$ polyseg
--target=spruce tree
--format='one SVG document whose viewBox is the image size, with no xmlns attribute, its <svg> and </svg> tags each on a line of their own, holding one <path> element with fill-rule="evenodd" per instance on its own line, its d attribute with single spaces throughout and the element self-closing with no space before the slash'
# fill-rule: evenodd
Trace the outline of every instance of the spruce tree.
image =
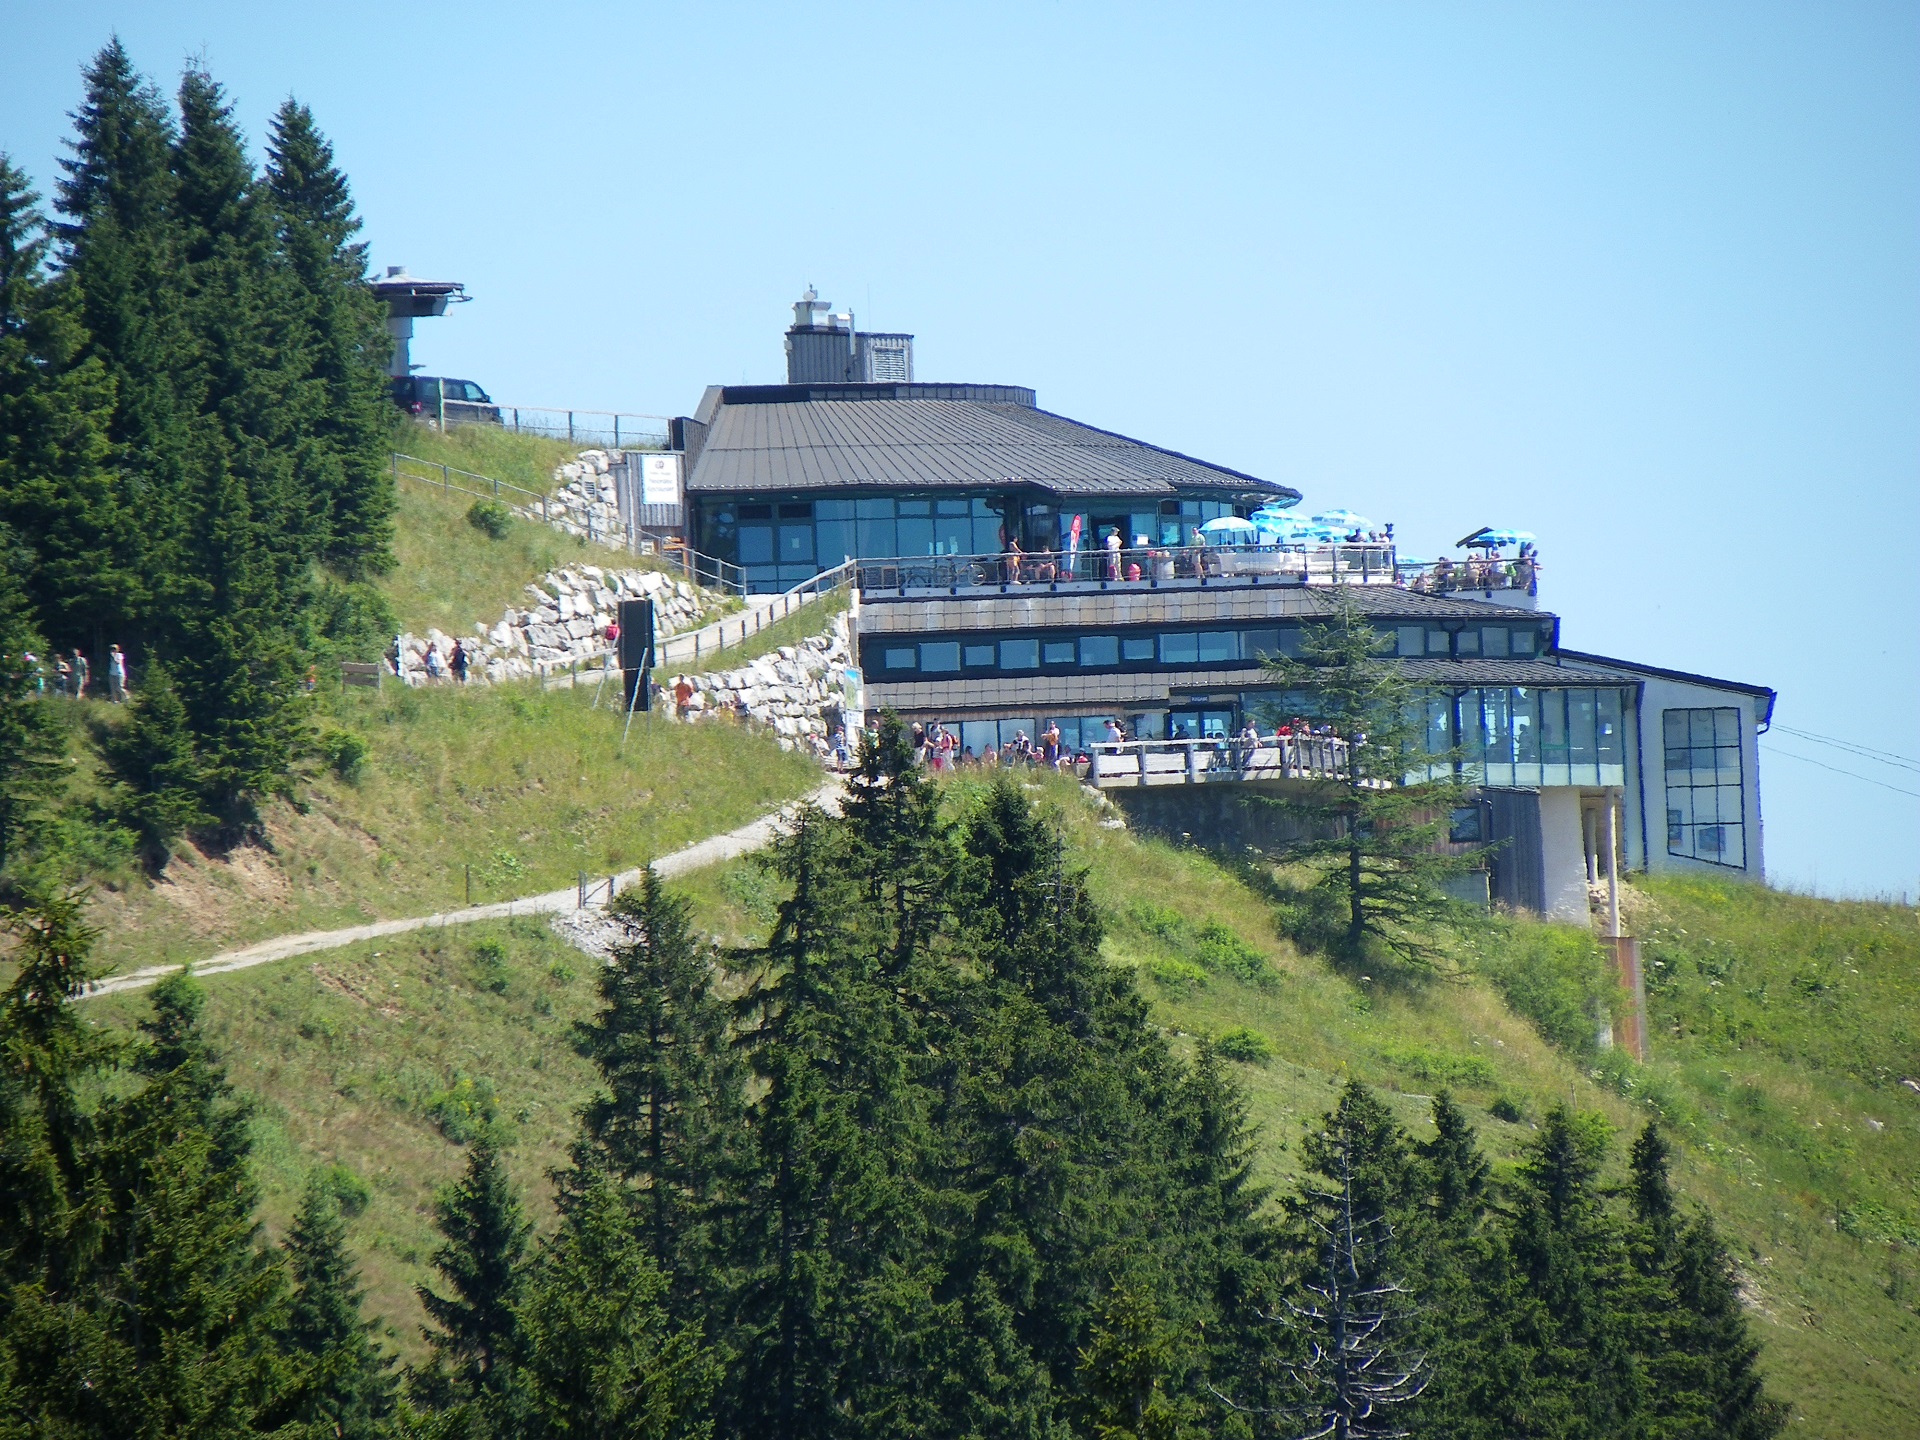
<svg viewBox="0 0 1920 1440">
<path fill-rule="evenodd" d="M 1297 714 L 1347 742 L 1345 770 L 1289 798 L 1265 800 L 1299 824 L 1300 836 L 1279 846 L 1281 860 L 1311 866 L 1317 874 L 1294 927 L 1303 938 L 1323 940 L 1335 954 L 1358 962 L 1372 946 L 1411 963 L 1431 963 L 1432 951 L 1422 929 L 1456 911 L 1441 884 L 1479 864 L 1482 851 L 1442 852 L 1451 810 L 1465 802 L 1473 778 L 1455 767 L 1452 754 L 1434 755 L 1427 748 L 1424 695 L 1392 661 L 1380 658 L 1391 639 L 1373 628 L 1353 597 L 1335 589 L 1327 622 L 1304 627 L 1301 661 L 1277 656 L 1265 664 L 1271 678 L 1289 689 L 1286 704 Z"/>
<path fill-rule="evenodd" d="M 115 805 L 122 818 L 135 829 L 152 860 L 163 861 L 172 840 L 182 832 L 210 820 L 200 800 L 205 781 L 186 712 L 166 667 L 156 664 L 150 667 L 129 705 L 127 722 L 107 738 L 102 749 L 115 780 Z"/>
<path fill-rule="evenodd" d="M 925 1218 L 915 1204 L 914 1170 L 926 1141 L 920 1126 L 924 1096 L 912 1085 L 913 1015 L 893 981 L 904 943 L 917 948 L 925 937 L 915 920 L 902 925 L 893 895 L 883 893 L 884 914 L 861 911 L 871 892 L 870 853 L 854 835 L 854 826 L 808 810 L 774 852 L 773 869 L 793 890 L 779 910 L 772 938 L 753 961 L 760 973 L 742 1000 L 743 1041 L 762 1094 L 747 1116 L 749 1140 L 735 1229 L 741 1288 L 729 1341 L 739 1354 L 740 1376 L 720 1425 L 748 1436 L 788 1439 L 833 1435 L 850 1396 L 868 1389 L 855 1362 L 863 1316 L 876 1309 L 899 1315 L 884 1294 L 897 1265 L 908 1263 L 925 1237 Z"/>
<path fill-rule="evenodd" d="M 114 572 L 112 587 L 94 591 L 101 631 L 131 648 L 139 641 L 167 642 L 174 597 L 170 592 L 191 524 L 193 418 L 199 411 L 197 346 L 186 320 L 181 236 L 174 212 L 175 183 L 170 164 L 174 125 L 158 92 L 138 75 L 117 37 L 98 53 L 84 74 L 86 97 L 73 117 L 76 133 L 58 190 L 60 262 L 66 284 L 71 285 L 89 350 L 113 385 L 113 414 L 109 432 L 118 482 L 115 506 L 104 506 L 90 528 L 133 540 L 133 555 Z"/>
<path fill-rule="evenodd" d="M 26 178 L 0 153 L 0 534 L 10 524 L 21 548 L 8 542 L 0 563 L 33 596 L 35 627 L 62 650 L 83 644 L 99 660 L 106 618 L 120 613 L 138 543 L 108 463 L 114 389 L 101 358 L 89 354 L 74 284 L 45 273 L 49 239 Z"/>
<path fill-rule="evenodd" d="M 1649 1121 L 1632 1146 L 1630 1197 L 1640 1232 L 1641 1269 L 1667 1286 L 1672 1304 L 1659 1307 L 1642 1338 L 1651 1379 L 1651 1409 L 1660 1433 L 1694 1435 L 1719 1440 L 1767 1440 L 1786 1427 L 1789 1409 L 1766 1395 L 1757 1367 L 1760 1347 L 1749 1332 L 1734 1265 L 1708 1212 L 1682 1216 L 1670 1187 L 1668 1147 L 1655 1122 Z"/>
<path fill-rule="evenodd" d="M 174 150 L 175 200 L 186 278 L 186 313 L 196 340 L 203 408 L 192 429 L 193 529 L 182 555 L 178 651 L 172 666 L 200 758 L 203 803 L 218 819 L 243 823 L 252 797 L 286 789 L 293 760 L 306 738 L 294 635 L 295 615 L 319 546 L 319 525 L 301 466 L 310 448 L 299 434 L 293 394 L 301 361 L 294 286 L 275 255 L 271 212 L 263 202 L 221 88 L 208 75 L 190 70 L 180 85 L 182 128 Z"/>
<path fill-rule="evenodd" d="M 43 654 L 43 642 L 35 631 L 22 578 L 21 550 L 6 527 L 0 524 L 0 887 L 10 888 L 23 851 L 50 814 L 51 805 L 63 789 L 68 771 L 65 737 L 51 702 L 39 694 L 27 656 Z"/>
<path fill-rule="evenodd" d="M 435 1355 L 436 1373 L 424 1378 L 423 1390 L 432 1400 L 472 1400 L 504 1389 L 519 1336 L 516 1312 L 523 1290 L 525 1257 L 530 1229 L 501 1158 L 491 1141 L 483 1137 L 472 1145 L 463 1177 L 442 1194 L 436 1204 L 436 1225 L 446 1240 L 432 1260 L 450 1293 L 444 1296 L 425 1285 L 416 1291 L 434 1325 L 424 1332 Z"/>
<path fill-rule="evenodd" d="M 334 1190 L 316 1178 L 309 1182 L 284 1244 L 293 1285 L 282 1341 L 295 1373 L 283 1414 L 284 1420 L 342 1440 L 371 1440 L 384 1432 L 383 1421 L 393 1407 L 392 1359 L 381 1354 L 371 1337 L 375 1322 L 361 1318 L 362 1289 L 346 1243 L 346 1228 Z"/>
<path fill-rule="evenodd" d="M 652 1259 L 644 1217 L 637 1222 L 624 1192 L 609 1176 L 592 1174 L 567 1200 L 559 1233 L 541 1247 L 518 1312 L 520 1349 L 511 1404 L 518 1421 L 511 1431 L 530 1440 L 581 1436 L 647 1440 L 698 1440 L 712 1431 L 708 1403 L 718 1378 L 715 1359 L 702 1341 L 699 1321 L 675 1322 L 663 1304 L 666 1282 Z"/>
<path fill-rule="evenodd" d="M 1547 1114 L 1522 1169 L 1504 1239 L 1510 1273 L 1500 1300 L 1506 1305 L 1504 1344 L 1513 1347 L 1504 1419 L 1513 1434 L 1577 1435 L 1626 1433 L 1643 1418 L 1648 1394 L 1640 1338 L 1652 1331 L 1661 1295 L 1630 1266 L 1626 1227 L 1608 1208 L 1598 1178 L 1609 1140 L 1604 1121 L 1557 1106 Z"/>
<path fill-rule="evenodd" d="M 727 1007 L 711 989 L 713 954 L 690 929 L 690 902 L 665 890 L 655 869 L 647 868 L 639 888 L 618 896 L 610 912 L 623 925 L 624 937 L 598 979 L 603 1008 L 576 1031 L 578 1048 L 598 1066 L 605 1089 L 583 1108 L 584 1169 L 604 1168 L 639 1187 L 635 1200 L 643 1219 L 642 1237 L 654 1264 L 672 1282 L 679 1314 L 713 1289 L 715 1205 L 721 1198 L 730 1138 L 744 1102 L 740 1067 L 732 1052 Z"/>
<path fill-rule="evenodd" d="M 258 1243 L 257 1192 L 249 1167 L 244 1131 L 228 1127 L 225 1077 L 199 1032 L 196 1009 L 177 986 L 153 1023 L 139 1068 L 147 1082 L 131 1094 L 109 1098 L 98 1121 L 103 1135 L 97 1164 L 84 1189 L 99 1231 L 86 1248 L 87 1272 L 67 1287 L 39 1284 L 16 1291 L 6 1330 L 17 1377 L 30 1377 L 26 1404 L 47 1434 L 253 1436 L 282 1402 L 289 1376 L 277 1342 L 284 1303 L 284 1271 L 277 1257 Z"/>
<path fill-rule="evenodd" d="M 114 1059 L 115 1045 L 83 1022 L 71 1002 L 85 991 L 95 933 L 83 920 L 84 892 L 41 893 L 19 908 L 0 909 L 0 926 L 11 937 L 14 972 L 0 999 L 0 1213 L 11 1218 L 0 1230 L 0 1291 L 34 1282 L 63 1293 L 88 1271 L 97 1237 L 97 1211 L 88 1204 L 99 1165 L 97 1115 L 83 1091 Z"/>
<path fill-rule="evenodd" d="M 396 497 L 386 460 L 392 424 L 385 368 L 390 346 L 379 304 L 366 283 L 366 245 L 354 238 L 361 229 L 347 181 L 308 107 L 289 98 L 276 113 L 270 128 L 267 174 L 284 257 L 299 285 L 305 360 L 300 397 L 319 451 L 313 476 L 324 510 L 323 559 L 349 579 L 384 572 L 394 564 L 391 548 Z"/>
</svg>

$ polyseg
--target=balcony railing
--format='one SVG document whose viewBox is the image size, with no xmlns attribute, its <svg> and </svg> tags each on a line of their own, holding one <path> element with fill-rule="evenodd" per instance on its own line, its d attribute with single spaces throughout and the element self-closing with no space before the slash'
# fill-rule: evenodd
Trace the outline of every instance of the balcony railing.
<svg viewBox="0 0 1920 1440">
<path fill-rule="evenodd" d="M 1349 742 L 1341 739 L 1273 736 L 1252 743 L 1233 739 L 1097 742 L 1087 747 L 1091 760 L 1086 780 L 1098 788 L 1282 780 L 1346 780 Z"/>
<path fill-rule="evenodd" d="M 908 557 L 855 559 L 858 588 L 864 591 L 1034 587 L 1140 585 L 1244 579 L 1299 584 L 1400 584 L 1391 546 L 1354 543 L 1306 549 L 1271 546 L 1210 546 L 1164 547 Z"/>
</svg>

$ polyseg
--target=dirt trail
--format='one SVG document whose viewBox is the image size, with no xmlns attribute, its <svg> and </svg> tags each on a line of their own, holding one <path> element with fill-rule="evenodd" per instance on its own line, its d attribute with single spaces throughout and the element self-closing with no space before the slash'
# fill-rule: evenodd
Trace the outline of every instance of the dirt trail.
<svg viewBox="0 0 1920 1440">
<path fill-rule="evenodd" d="M 512 900 L 428 915 L 271 938 L 191 963 L 197 978 L 223 974 L 289 958 L 425 928 L 442 927 L 526 915 L 571 911 L 580 908 L 578 891 L 571 887 Z M 663 878 L 671 878 L 766 847 L 803 803 L 835 811 L 845 787 L 836 779 L 803 799 L 735 830 L 716 835 L 655 860 L 653 866 Z M 185 967 L 167 963 L 104 978 L 89 986 L 80 999 L 144 988 Z M 614 878 L 621 889 L 637 881 L 643 871 L 636 867 Z M 601 908 L 604 898 L 590 902 L 588 908 Z"/>
</svg>

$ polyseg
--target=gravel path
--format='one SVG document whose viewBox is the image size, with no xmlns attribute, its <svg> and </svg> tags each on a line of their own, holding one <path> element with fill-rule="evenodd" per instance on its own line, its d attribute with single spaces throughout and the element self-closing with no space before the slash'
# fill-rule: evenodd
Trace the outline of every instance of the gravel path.
<svg viewBox="0 0 1920 1440">
<path fill-rule="evenodd" d="M 307 954 L 417 930 L 529 915 L 579 910 L 578 889 L 571 887 L 513 900 L 428 915 L 272 938 L 191 963 L 197 978 L 221 974 Z M 845 788 L 837 778 L 802 800 L 735 830 L 708 838 L 652 862 L 663 878 L 671 878 L 766 847 L 803 803 L 835 811 Z M 88 987 L 80 999 L 144 988 L 185 966 L 167 963 L 103 978 Z M 643 871 L 636 867 L 615 877 L 619 889 L 635 883 Z M 592 901 L 587 908 L 600 908 L 605 899 Z"/>
</svg>

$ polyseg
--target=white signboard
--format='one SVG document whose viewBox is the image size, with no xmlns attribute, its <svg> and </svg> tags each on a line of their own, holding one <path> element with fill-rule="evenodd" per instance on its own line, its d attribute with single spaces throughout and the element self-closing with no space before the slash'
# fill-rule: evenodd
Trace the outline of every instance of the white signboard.
<svg viewBox="0 0 1920 1440">
<path fill-rule="evenodd" d="M 682 502 L 681 487 L 681 457 L 677 454 L 649 454 L 643 457 L 641 479 L 641 503 L 645 505 L 678 505 Z"/>
</svg>

